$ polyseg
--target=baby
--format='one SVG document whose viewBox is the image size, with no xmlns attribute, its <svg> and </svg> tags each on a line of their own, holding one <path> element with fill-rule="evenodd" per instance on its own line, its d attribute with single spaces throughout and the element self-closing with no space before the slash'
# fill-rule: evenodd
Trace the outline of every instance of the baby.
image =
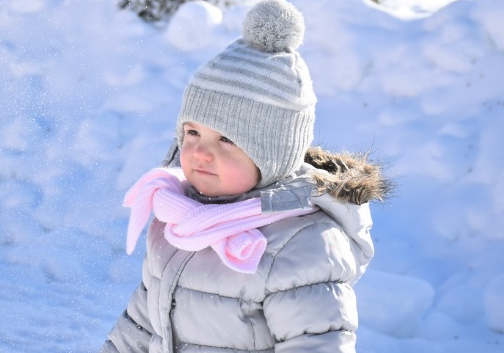
<svg viewBox="0 0 504 353">
<path fill-rule="evenodd" d="M 304 37 L 304 24 L 302 14 L 286 0 L 264 0 L 251 7 L 244 21 L 243 36 L 229 45 L 225 50 L 198 69 L 186 88 L 177 124 L 177 140 L 167 157 L 165 166 L 146 173 L 127 193 L 124 204 L 132 209 L 128 231 L 128 252 L 132 252 L 138 238 L 152 211 L 155 215 L 147 233 L 147 251 L 143 266 L 142 283 L 132 296 L 127 308 L 112 330 L 101 352 L 355 352 L 357 317 L 356 299 L 352 287 L 363 273 L 373 255 L 373 247 L 369 232 L 372 224 L 368 202 L 383 197 L 389 188 L 378 167 L 367 163 L 363 156 L 335 155 L 312 146 L 316 99 L 307 67 L 297 50 Z"/>
</svg>

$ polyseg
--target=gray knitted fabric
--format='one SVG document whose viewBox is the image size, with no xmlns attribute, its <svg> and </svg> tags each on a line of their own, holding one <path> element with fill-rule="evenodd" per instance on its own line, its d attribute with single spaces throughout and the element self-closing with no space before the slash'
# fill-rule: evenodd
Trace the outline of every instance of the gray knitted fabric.
<svg viewBox="0 0 504 353">
<path fill-rule="evenodd" d="M 183 135 L 183 122 L 195 122 L 209 127 L 230 139 L 252 159 L 261 172 L 261 180 L 257 187 L 264 187 L 284 178 L 300 167 L 303 162 L 306 150 L 313 140 L 313 133 L 316 100 L 307 66 L 297 51 L 304 35 L 304 24 L 302 14 L 285 0 L 266 0 L 258 3 L 250 9 L 244 22 L 243 37 L 230 44 L 225 50 L 198 69 L 186 88 L 177 124 L 178 142 L 182 147 Z"/>
</svg>

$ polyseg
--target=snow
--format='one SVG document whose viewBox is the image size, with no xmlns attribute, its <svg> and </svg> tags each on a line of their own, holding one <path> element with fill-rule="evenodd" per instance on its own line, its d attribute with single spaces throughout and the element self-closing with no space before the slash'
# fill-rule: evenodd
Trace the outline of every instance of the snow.
<svg viewBox="0 0 504 353">
<path fill-rule="evenodd" d="M 398 18 L 408 20 L 422 18 L 429 16 L 438 11 L 442 8 L 457 0 L 365 0 L 367 4 L 380 10 L 391 14 Z M 375 4 L 379 2 L 379 5 Z"/>
<path fill-rule="evenodd" d="M 502 352 L 504 325 L 504 141 L 504 7 L 494 0 L 460 1 L 388 1 L 381 6 L 371 1 L 319 0 L 292 0 L 304 12 L 307 30 L 301 52 L 310 67 L 318 100 L 315 142 L 327 148 L 371 152 L 371 157 L 384 163 L 386 173 L 394 178 L 398 187 L 395 196 L 382 204 L 372 204 L 376 255 L 367 272 L 356 286 L 361 322 L 358 332 L 358 352 L 401 352 Z M 0 3 L 0 185 L 0 301 L 2 309 L 0 352 L 96 352 L 140 280 L 143 243 L 130 258 L 124 253 L 128 212 L 120 206 L 125 192 L 140 175 L 161 162 L 174 134 L 174 126 L 184 86 L 195 69 L 238 36 L 246 7 L 240 6 L 223 11 L 198 1 L 184 6 L 166 29 L 146 24 L 129 11 L 119 11 L 114 1 L 20 0 Z"/>
<path fill-rule="evenodd" d="M 485 289 L 484 296 L 484 305 L 485 315 L 486 321 L 488 326 L 497 332 L 504 333 L 504 303 L 502 298 L 504 297 L 504 274 L 501 274 L 492 279 L 488 284 Z"/>
<path fill-rule="evenodd" d="M 213 32 L 218 29 L 223 19 L 223 14 L 220 9 L 204 1 L 185 2 L 177 11 L 176 16 L 171 20 L 166 32 L 166 38 L 169 44 L 182 51 L 193 51 L 203 48 L 212 44 L 212 40 L 216 37 Z M 199 24 L 196 26 L 187 26 L 188 23 Z"/>
<path fill-rule="evenodd" d="M 358 304 L 359 317 L 362 325 L 375 331 L 392 336 L 399 337 L 413 337 L 421 323 L 422 319 L 426 312 L 432 305 L 435 292 L 432 286 L 427 281 L 412 277 L 370 270 L 366 275 L 368 280 L 359 282 L 356 288 L 360 294 Z M 389 288 L 394 288 L 393 292 Z"/>
</svg>

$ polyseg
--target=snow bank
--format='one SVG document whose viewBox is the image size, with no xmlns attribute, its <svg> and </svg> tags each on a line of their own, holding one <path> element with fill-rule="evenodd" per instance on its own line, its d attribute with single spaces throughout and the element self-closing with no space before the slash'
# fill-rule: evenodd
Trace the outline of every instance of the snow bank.
<svg viewBox="0 0 504 353">
<path fill-rule="evenodd" d="M 365 0 L 368 5 L 377 9 L 388 13 L 400 19 L 409 20 L 424 18 L 432 15 L 444 7 L 458 0 L 378 0 L 377 3 L 372 0 Z"/>
<path fill-rule="evenodd" d="M 214 32 L 218 25 L 222 23 L 223 17 L 222 11 L 219 8 L 204 1 L 192 1 L 182 4 L 170 21 L 168 28 L 165 35 L 168 43 L 183 51 L 190 51 L 203 48 L 211 44 L 214 37 Z"/>
<path fill-rule="evenodd" d="M 434 289 L 429 283 L 412 277 L 396 275 L 377 271 L 368 271 L 365 275 L 367 281 L 361 281 L 356 285 L 357 301 L 361 325 L 378 332 L 397 337 L 412 337 L 415 333 L 427 309 L 431 306 L 434 295 Z"/>
<path fill-rule="evenodd" d="M 484 298 L 485 316 L 487 324 L 490 328 L 500 333 L 504 333 L 504 274 L 500 274 L 502 275 L 497 276 L 490 281 L 485 289 Z"/>
</svg>

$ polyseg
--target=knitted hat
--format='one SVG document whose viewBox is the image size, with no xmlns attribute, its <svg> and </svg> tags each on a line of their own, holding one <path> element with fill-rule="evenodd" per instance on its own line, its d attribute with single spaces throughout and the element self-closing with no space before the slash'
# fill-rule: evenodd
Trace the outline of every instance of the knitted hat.
<svg viewBox="0 0 504 353">
<path fill-rule="evenodd" d="M 303 162 L 305 153 L 313 138 L 316 99 L 308 69 L 297 50 L 303 41 L 304 33 L 304 20 L 302 14 L 291 4 L 284 0 L 264 0 L 253 6 L 247 13 L 243 26 L 243 37 L 233 42 L 222 52 L 198 69 L 186 88 L 177 124 L 178 142 L 181 147 L 183 138 L 183 122 L 194 122 L 207 126 L 233 141 L 239 147 L 251 158 L 261 172 L 261 179 L 257 187 L 263 187 L 282 179 L 298 169 Z"/>
</svg>

